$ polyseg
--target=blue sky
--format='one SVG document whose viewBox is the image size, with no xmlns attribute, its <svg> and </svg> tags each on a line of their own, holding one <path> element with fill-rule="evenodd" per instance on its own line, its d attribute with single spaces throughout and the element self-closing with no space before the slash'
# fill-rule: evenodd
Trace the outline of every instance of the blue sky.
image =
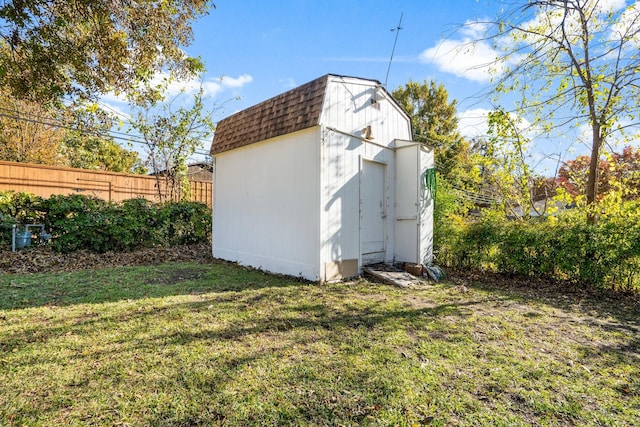
<svg viewBox="0 0 640 427">
<path fill-rule="evenodd" d="M 495 2 L 484 0 L 387 1 L 379 0 L 331 0 L 327 1 L 299 0 L 280 0 L 276 2 L 253 0 L 215 0 L 216 8 L 194 24 L 194 42 L 184 50 L 190 55 L 203 57 L 207 70 L 204 79 L 212 103 L 224 106 L 215 114 L 217 120 L 328 73 L 375 79 L 384 83 L 389 69 L 387 87 L 390 91 L 412 80 L 420 82 L 433 79 L 445 85 L 451 98 L 459 101 L 459 113 L 480 108 L 489 108 L 473 96 L 487 87 L 487 79 L 478 80 L 442 71 L 439 65 L 425 58 L 425 51 L 435 48 L 444 39 L 463 41 L 465 36 L 460 33 L 460 24 L 496 14 Z M 390 69 L 389 63 L 401 14 L 402 21 Z M 456 62 L 458 71 L 469 67 L 459 58 Z"/>
<path fill-rule="evenodd" d="M 495 8 L 487 0 L 411 1 L 352 0 L 334 1 L 287 0 L 274 2 L 243 0 L 217 0 L 215 9 L 195 24 L 195 42 L 185 50 L 192 56 L 202 56 L 207 66 L 207 80 L 214 81 L 224 76 L 213 99 L 219 102 L 239 96 L 241 100 L 228 103 L 220 114 L 225 115 L 249 106 L 328 73 L 376 79 L 384 83 L 396 34 L 390 30 L 397 27 L 402 13 L 402 22 L 386 87 L 391 90 L 412 80 L 419 81 L 433 79 L 444 84 L 452 97 L 461 102 L 461 108 L 472 108 L 476 99 L 467 99 L 486 87 L 486 81 L 480 82 L 441 71 L 436 64 L 427 62 L 421 55 L 444 38 L 456 37 L 460 23 L 495 14 Z"/>
<path fill-rule="evenodd" d="M 216 8 L 194 23 L 194 42 L 184 49 L 191 56 L 201 56 L 208 70 L 203 77 L 210 105 L 218 106 L 215 121 L 328 73 L 375 79 L 385 84 L 388 70 L 387 90 L 391 91 L 411 80 L 420 82 L 432 79 L 445 85 L 451 98 L 459 101 L 458 112 L 473 118 L 461 122 L 463 133 L 483 133 L 475 129 L 484 108 L 490 108 L 475 96 L 487 87 L 488 76 L 482 80 L 465 77 L 465 71 L 472 67 L 459 57 L 446 67 L 425 57 L 425 51 L 436 48 L 444 40 L 459 42 L 467 40 L 460 30 L 461 24 L 496 14 L 496 2 L 485 0 L 359 0 L 280 0 L 276 1 L 252 0 L 215 0 Z M 105 97 L 103 101 L 116 110 L 126 111 L 126 105 L 113 97 Z M 392 62 L 388 67 L 397 33 L 398 36 Z M 458 75 L 443 70 L 456 66 Z M 395 33 L 402 17 L 401 30 Z M 202 151 L 210 147 L 204 142 Z"/>
<path fill-rule="evenodd" d="M 496 18 L 501 2 L 485 0 L 328 0 L 324 1 L 302 0 L 214 0 L 217 7 L 194 23 L 194 42 L 184 50 L 191 56 L 201 56 L 208 70 L 203 77 L 210 105 L 220 107 L 213 118 L 217 120 L 328 73 L 375 79 L 385 82 L 396 33 L 398 37 L 386 87 L 390 91 L 412 80 L 420 82 L 432 79 L 445 85 L 451 99 L 457 99 L 461 133 L 467 137 L 480 136 L 486 133 L 484 117 L 493 106 L 485 93 L 490 83 L 488 73 L 478 66 L 494 61 L 496 54 L 489 44 L 479 43 L 470 49 L 470 42 L 479 37 L 474 26 L 461 26 L 486 18 Z M 531 162 L 539 171 L 546 172 L 555 167 L 555 162 L 541 162 L 548 154 L 567 153 L 568 145 L 548 143 L 533 146 Z M 117 109 L 126 107 L 107 97 L 104 101 Z M 601 0 L 608 3 L 624 5 L 625 0 Z M 507 110 L 512 107 L 508 98 L 501 102 Z M 398 26 L 402 14 L 401 32 L 390 31 Z M 201 152 L 209 149 L 210 143 L 204 141 Z M 576 154 L 584 152 L 586 147 L 577 146 Z"/>
<path fill-rule="evenodd" d="M 402 25 L 389 75 L 388 89 L 396 88 L 411 79 L 420 81 L 433 78 L 445 84 L 452 95 L 459 99 L 479 88 L 465 80 L 439 71 L 436 67 L 421 60 L 420 55 L 427 49 L 436 45 L 441 38 L 451 35 L 462 22 L 494 13 L 486 1 L 468 0 L 405 1 L 355 0 L 330 1 L 284 0 L 274 2 L 243 0 L 217 0 L 217 8 L 195 24 L 195 41 L 186 51 L 192 55 L 202 55 L 208 69 L 208 77 L 215 78 L 223 75 L 233 78 L 250 75 L 251 81 L 234 90 L 221 92 L 219 96 L 240 94 L 243 98 L 239 107 L 248 106 L 327 73 L 331 73 L 377 79 L 384 82 L 395 37 L 394 30 L 403 14 Z"/>
</svg>

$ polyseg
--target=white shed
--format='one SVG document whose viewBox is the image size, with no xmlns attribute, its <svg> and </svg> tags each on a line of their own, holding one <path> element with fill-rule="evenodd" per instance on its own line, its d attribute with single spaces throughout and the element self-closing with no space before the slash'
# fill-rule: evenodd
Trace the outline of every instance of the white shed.
<svg viewBox="0 0 640 427">
<path fill-rule="evenodd" d="M 425 174 L 433 165 L 433 151 L 411 140 L 411 126 L 409 117 L 378 81 L 334 75 L 326 75 L 317 79 L 221 120 L 217 126 L 211 149 L 214 160 L 213 221 L 213 256 L 273 272 L 299 276 L 312 280 L 331 281 L 359 274 L 364 265 L 381 262 L 406 262 L 428 264 L 432 262 L 433 198 L 425 184 Z"/>
</svg>

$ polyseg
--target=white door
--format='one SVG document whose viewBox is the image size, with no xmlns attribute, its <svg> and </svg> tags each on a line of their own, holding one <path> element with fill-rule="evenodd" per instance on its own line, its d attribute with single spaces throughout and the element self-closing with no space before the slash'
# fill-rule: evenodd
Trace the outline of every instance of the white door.
<svg viewBox="0 0 640 427">
<path fill-rule="evenodd" d="M 360 243 L 363 265 L 379 262 L 383 262 L 385 258 L 385 248 L 386 234 L 385 225 L 386 219 L 385 180 L 385 173 L 386 165 L 381 163 L 371 161 L 363 160 L 360 178 Z"/>
</svg>

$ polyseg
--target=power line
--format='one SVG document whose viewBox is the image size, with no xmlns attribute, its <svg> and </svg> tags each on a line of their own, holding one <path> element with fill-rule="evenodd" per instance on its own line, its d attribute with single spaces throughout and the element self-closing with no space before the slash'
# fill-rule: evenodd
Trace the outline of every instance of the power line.
<svg viewBox="0 0 640 427">
<path fill-rule="evenodd" d="M 147 141 L 144 140 L 142 136 L 137 136 L 111 129 L 104 131 L 96 129 L 90 130 L 80 129 L 69 124 L 53 118 L 43 119 L 37 115 L 21 112 L 23 113 L 17 113 L 13 110 L 0 106 L 0 109 L 12 113 L 10 114 L 4 113 L 0 111 L 0 117 L 4 117 L 12 119 L 64 129 L 78 132 L 82 134 L 103 137 L 109 137 L 118 140 L 134 144 L 147 145 Z M 210 143 L 209 140 L 199 139 L 202 144 Z M 195 150 L 202 155 L 208 155 L 208 152 Z M 29 116 L 38 118 L 29 118 Z"/>
<path fill-rule="evenodd" d="M 89 130 L 80 129 L 67 123 L 64 123 L 59 120 L 49 118 L 46 120 L 40 118 L 34 119 L 27 116 L 37 116 L 32 114 L 18 113 L 19 115 L 15 115 L 15 111 L 0 106 L 0 110 L 8 111 L 13 114 L 9 114 L 0 112 L 0 116 L 16 120 L 18 120 L 64 129 L 78 132 L 89 135 L 102 136 L 102 137 L 109 136 L 115 139 L 124 140 L 129 142 L 144 143 L 144 141 L 135 139 L 132 135 L 112 130 L 105 132 L 97 129 Z M 126 136 L 127 138 L 111 135 L 114 134 L 118 134 Z"/>
<path fill-rule="evenodd" d="M 466 189 L 452 184 L 448 184 L 451 189 L 460 197 L 468 200 L 474 202 L 478 203 L 491 204 L 497 201 L 494 195 L 490 193 L 486 192 L 480 192 Z M 444 166 L 440 164 L 434 162 L 434 165 L 437 171 L 441 173 L 444 171 Z"/>
</svg>

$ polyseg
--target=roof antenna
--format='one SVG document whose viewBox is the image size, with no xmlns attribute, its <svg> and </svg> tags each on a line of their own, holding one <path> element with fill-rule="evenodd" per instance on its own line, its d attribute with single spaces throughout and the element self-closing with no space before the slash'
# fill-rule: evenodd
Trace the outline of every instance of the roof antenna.
<svg viewBox="0 0 640 427">
<path fill-rule="evenodd" d="M 393 58 L 400 30 L 404 28 L 401 27 L 403 12 L 401 12 L 401 14 L 399 22 L 397 27 L 389 30 L 392 32 L 396 32 L 394 43 L 386 75 L 384 85 L 386 88 L 391 65 Z"/>
</svg>

